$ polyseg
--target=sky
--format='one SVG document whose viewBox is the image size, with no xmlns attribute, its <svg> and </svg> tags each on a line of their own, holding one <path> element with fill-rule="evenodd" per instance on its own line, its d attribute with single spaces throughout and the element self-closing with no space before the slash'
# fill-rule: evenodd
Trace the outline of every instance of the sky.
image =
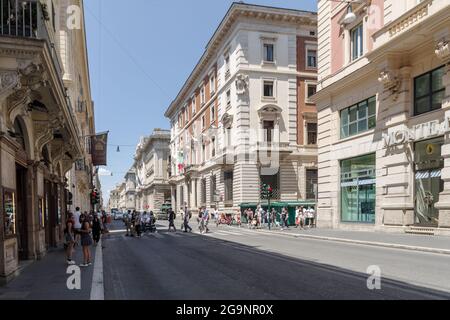
<svg viewBox="0 0 450 320">
<path fill-rule="evenodd" d="M 122 182 L 125 174 L 132 165 L 136 146 L 142 136 L 149 136 L 155 128 L 170 129 L 169 121 L 164 116 L 165 111 L 176 96 L 203 53 L 206 45 L 231 5 L 232 0 L 84 0 L 92 97 L 94 101 L 97 133 L 109 131 L 108 166 L 100 168 L 103 195 L 105 204 L 109 197 L 109 193 L 118 183 Z M 247 3 L 305 10 L 316 11 L 316 0 L 252 0 Z M 120 152 L 116 151 L 120 145 Z"/>
</svg>

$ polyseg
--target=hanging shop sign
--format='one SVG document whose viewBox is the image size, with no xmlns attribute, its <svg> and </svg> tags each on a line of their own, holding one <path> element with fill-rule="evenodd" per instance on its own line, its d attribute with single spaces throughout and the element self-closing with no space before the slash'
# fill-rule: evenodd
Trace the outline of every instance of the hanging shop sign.
<svg viewBox="0 0 450 320">
<path fill-rule="evenodd" d="M 92 137 L 92 161 L 94 166 L 106 166 L 107 164 L 107 150 L 108 132 L 105 132 L 107 133 L 98 134 Z"/>
<path fill-rule="evenodd" d="M 450 117 L 446 117 L 443 122 L 436 120 L 414 126 L 413 128 L 394 131 L 388 134 L 383 134 L 383 139 L 386 147 L 391 147 L 404 144 L 421 140 L 425 140 L 431 138 L 443 135 L 450 132 Z"/>
</svg>

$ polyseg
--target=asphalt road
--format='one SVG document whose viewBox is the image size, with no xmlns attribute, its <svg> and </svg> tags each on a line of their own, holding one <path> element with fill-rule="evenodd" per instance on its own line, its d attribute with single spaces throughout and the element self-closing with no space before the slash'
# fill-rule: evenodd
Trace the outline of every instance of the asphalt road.
<svg viewBox="0 0 450 320">
<path fill-rule="evenodd" d="M 116 222 L 113 228 L 120 231 L 113 232 L 105 241 L 104 263 L 105 299 L 110 300 L 264 300 L 341 299 L 375 300 L 386 299 L 450 299 L 450 256 L 313 240 L 297 239 L 279 235 L 269 235 L 224 226 L 211 228 L 212 233 L 208 235 L 177 233 L 168 233 L 165 225 L 159 225 L 159 232 L 155 235 L 147 235 L 138 239 L 124 236 L 122 223 Z M 369 266 L 378 266 L 381 273 L 381 290 L 369 290 L 367 286 L 368 275 L 367 270 Z"/>
</svg>

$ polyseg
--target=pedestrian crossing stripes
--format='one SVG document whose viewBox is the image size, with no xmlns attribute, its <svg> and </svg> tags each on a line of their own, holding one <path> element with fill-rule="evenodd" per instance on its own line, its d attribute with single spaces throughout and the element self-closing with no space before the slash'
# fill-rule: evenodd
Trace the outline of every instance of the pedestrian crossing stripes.
<svg viewBox="0 0 450 320">
<path fill-rule="evenodd" d="M 191 237 L 209 237 L 213 238 L 236 237 L 246 237 L 257 236 L 259 233 L 245 229 L 215 229 L 211 230 L 206 234 L 202 234 L 198 229 L 194 229 L 191 233 L 187 233 L 179 231 L 177 232 L 167 232 L 167 229 L 161 229 L 154 233 L 149 233 L 143 234 L 143 237 L 148 238 L 161 239 Z M 113 233 L 118 236 L 112 238 L 112 240 L 117 240 L 120 238 L 124 238 L 128 240 L 135 239 L 134 237 L 127 237 L 124 233 L 122 236 L 118 235 L 120 230 Z"/>
</svg>

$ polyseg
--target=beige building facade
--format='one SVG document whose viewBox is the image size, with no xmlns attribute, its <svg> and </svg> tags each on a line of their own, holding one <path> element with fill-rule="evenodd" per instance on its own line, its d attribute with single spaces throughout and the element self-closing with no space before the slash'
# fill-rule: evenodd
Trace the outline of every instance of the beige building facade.
<svg viewBox="0 0 450 320">
<path fill-rule="evenodd" d="M 137 184 L 136 191 L 136 208 L 139 212 L 152 211 L 158 214 L 163 204 L 171 201 L 171 195 L 170 191 L 168 166 L 170 153 L 170 130 L 155 129 L 149 137 L 142 138 L 137 148 L 135 158 L 135 162 L 133 166 L 136 172 L 136 180 Z"/>
<path fill-rule="evenodd" d="M 317 104 L 318 112 L 319 173 L 319 187 L 318 220 L 319 227 L 357 230 L 439 234 L 450 235 L 450 16 L 450 2 L 443 0 L 387 0 L 359 1 L 351 4 L 320 0 L 318 4 L 319 26 L 319 69 L 318 92 L 313 99 Z"/>
<path fill-rule="evenodd" d="M 76 206 L 83 206 L 83 210 L 90 210 L 89 196 L 94 172 L 85 137 L 95 133 L 93 106 L 91 98 L 82 1 L 27 1 L 3 0 L 1 14 L 0 49 L 0 191 L 2 199 L 0 209 L 0 282 L 7 281 L 14 277 L 22 261 L 41 259 L 49 249 L 62 243 L 66 212 Z M 78 8 L 75 25 L 68 23 L 68 8 L 71 4 Z"/>
<path fill-rule="evenodd" d="M 310 12 L 236 3 L 231 7 L 206 47 L 206 51 L 181 90 L 164 115 L 171 121 L 171 156 L 170 175 L 172 206 L 177 211 L 186 205 L 195 213 L 199 207 L 216 208 L 223 212 L 234 213 L 245 203 L 258 204 L 261 200 L 261 183 L 268 183 L 274 188 L 274 199 L 284 201 L 314 200 L 313 186 L 317 178 L 317 119 L 315 105 L 308 99 L 316 92 L 317 70 L 317 15 Z"/>
</svg>

